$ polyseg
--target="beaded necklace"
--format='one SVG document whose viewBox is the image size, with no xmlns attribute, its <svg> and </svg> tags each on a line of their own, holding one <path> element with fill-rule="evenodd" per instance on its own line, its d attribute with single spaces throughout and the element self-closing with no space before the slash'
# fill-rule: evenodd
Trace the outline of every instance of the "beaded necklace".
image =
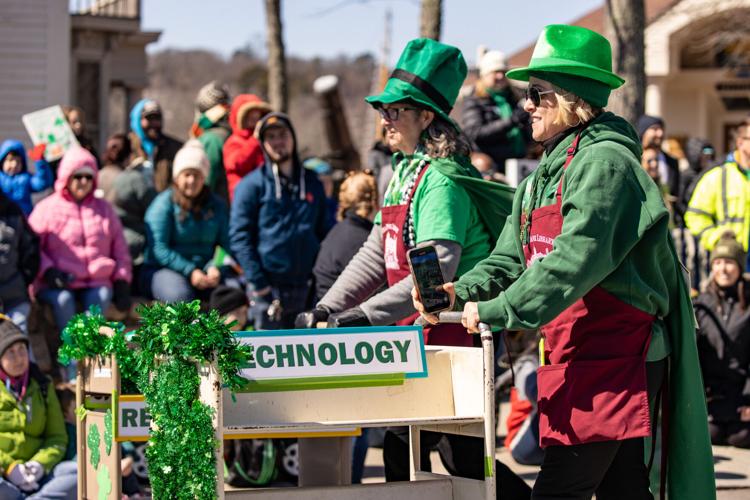
<svg viewBox="0 0 750 500">
<path fill-rule="evenodd" d="M 415 151 L 414 155 L 404 156 L 398 162 L 395 168 L 395 173 L 388 186 L 384 199 L 384 206 L 391 206 L 409 203 L 411 193 L 420 174 L 429 161 L 429 157 L 419 151 Z M 413 205 L 410 204 L 410 208 L 407 214 L 403 234 L 404 243 L 407 248 L 412 248 L 416 246 L 413 212 Z"/>
</svg>

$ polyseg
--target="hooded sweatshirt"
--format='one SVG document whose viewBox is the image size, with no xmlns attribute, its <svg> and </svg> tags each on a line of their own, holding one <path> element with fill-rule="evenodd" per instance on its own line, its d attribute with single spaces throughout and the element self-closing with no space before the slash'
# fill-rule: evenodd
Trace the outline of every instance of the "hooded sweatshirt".
<svg viewBox="0 0 750 500">
<path fill-rule="evenodd" d="M 270 106 L 254 94 L 241 94 L 234 99 L 231 108 L 229 122 L 233 132 L 223 145 L 223 156 L 229 192 L 230 200 L 233 199 L 235 189 L 240 180 L 256 168 L 263 164 L 264 160 L 263 152 L 260 143 L 254 136 L 252 130 L 242 129 L 242 120 L 247 112 L 254 109 L 270 110 Z"/>
<path fill-rule="evenodd" d="M 35 165 L 35 174 L 28 173 L 26 150 L 20 141 L 10 139 L 3 142 L 0 148 L 0 167 L 9 153 L 14 153 L 21 158 L 22 170 L 13 176 L 7 174 L 0 169 L 0 187 L 5 194 L 21 208 L 25 215 L 31 213 L 33 207 L 31 196 L 32 192 L 42 191 L 52 186 L 53 176 L 50 166 L 44 159 L 36 160 Z"/>
<path fill-rule="evenodd" d="M 8 305 L 28 300 L 27 287 L 32 283 L 38 272 L 40 260 L 39 249 L 39 239 L 29 226 L 25 216 L 19 207 L 5 195 L 0 192 L 0 300 L 3 304 Z"/>
<path fill-rule="evenodd" d="M 171 186 L 172 180 L 171 168 L 173 159 L 177 152 L 182 146 L 181 142 L 167 135 L 162 132 L 157 140 L 151 140 L 146 134 L 141 125 L 141 117 L 144 107 L 151 99 L 140 99 L 132 109 L 130 115 L 131 140 L 135 154 L 141 156 L 145 160 L 143 164 L 144 171 L 149 179 L 153 179 L 153 184 L 158 193 L 163 191 Z"/>
<path fill-rule="evenodd" d="M 513 330 L 531 330 L 547 324 L 597 285 L 626 303 L 656 316 L 648 357 L 649 362 L 661 359 L 670 353 L 670 424 L 668 486 L 670 498 L 703 499 L 714 498 L 713 465 L 707 426 L 707 417 L 695 339 L 695 322 L 687 288 L 668 229 L 669 217 L 658 188 L 640 166 L 641 146 L 632 125 L 607 111 L 593 120 L 581 133 L 578 151 L 567 170 L 563 169 L 567 150 L 571 145 L 575 134 L 571 132 L 543 156 L 537 170 L 520 184 L 513 201 L 513 209 L 491 255 L 457 280 L 455 288 L 458 308 L 468 301 L 477 301 L 480 319 L 498 328 Z M 521 213 L 556 203 L 556 190 L 562 178 L 561 213 L 564 219 L 561 233 L 555 238 L 553 250 L 528 269 L 524 262 L 520 225 Z"/>
<path fill-rule="evenodd" d="M 323 188 L 315 173 L 303 167 L 296 152 L 296 138 L 287 117 L 279 113 L 273 113 L 263 118 L 263 121 L 275 116 L 288 124 L 294 138 L 293 171 L 291 178 L 285 178 L 267 156 L 263 165 L 245 177 L 237 186 L 231 209 L 229 234 L 232 253 L 242 268 L 246 278 L 258 291 L 268 286 L 295 286 L 304 285 L 310 277 L 320 244 L 327 231 L 326 197 Z"/>
<path fill-rule="evenodd" d="M 69 284 L 70 289 L 77 289 L 111 285 L 118 280 L 131 281 L 131 259 L 121 223 L 113 208 L 107 201 L 95 197 L 96 177 L 92 191 L 79 203 L 71 196 L 67 188 L 70 177 L 79 169 L 87 168 L 97 172 L 96 159 L 84 148 L 73 148 L 66 153 L 60 163 L 54 193 L 37 204 L 29 219 L 29 223 L 40 238 L 41 262 L 39 277 L 32 286 L 37 291 L 46 286 L 41 278 L 47 269 L 54 268 L 71 274 L 75 277 Z"/>
</svg>

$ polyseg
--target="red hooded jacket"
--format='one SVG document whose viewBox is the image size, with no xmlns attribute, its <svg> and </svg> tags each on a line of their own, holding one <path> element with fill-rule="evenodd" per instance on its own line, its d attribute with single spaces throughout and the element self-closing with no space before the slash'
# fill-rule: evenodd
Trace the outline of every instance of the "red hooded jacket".
<svg viewBox="0 0 750 500">
<path fill-rule="evenodd" d="M 245 114 L 252 109 L 260 109 L 266 113 L 271 111 L 269 104 L 253 94 L 241 94 L 236 97 L 231 106 L 229 121 L 233 132 L 223 145 L 223 158 L 228 184 L 229 196 L 232 201 L 235 188 L 241 179 L 263 163 L 264 159 L 262 148 L 259 142 L 253 135 L 253 131 L 244 129 L 241 126 Z"/>
</svg>

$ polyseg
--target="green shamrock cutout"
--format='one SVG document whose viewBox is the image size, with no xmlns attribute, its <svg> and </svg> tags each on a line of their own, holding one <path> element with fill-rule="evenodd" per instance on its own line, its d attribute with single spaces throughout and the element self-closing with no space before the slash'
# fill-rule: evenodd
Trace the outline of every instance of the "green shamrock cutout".
<svg viewBox="0 0 750 500">
<path fill-rule="evenodd" d="M 105 450 L 108 457 L 111 452 L 113 440 L 113 417 L 111 409 L 108 409 L 104 417 L 104 438 Z"/>
<path fill-rule="evenodd" d="M 88 447 L 90 451 L 90 462 L 94 469 L 97 470 L 100 460 L 100 452 L 99 448 L 100 442 L 100 434 L 98 428 L 96 424 L 92 424 L 89 429 L 87 440 Z"/>
<path fill-rule="evenodd" d="M 112 490 L 111 478 L 107 464 L 103 464 L 101 468 L 100 467 L 97 473 L 98 496 L 98 500 L 106 500 L 110 494 Z"/>
</svg>

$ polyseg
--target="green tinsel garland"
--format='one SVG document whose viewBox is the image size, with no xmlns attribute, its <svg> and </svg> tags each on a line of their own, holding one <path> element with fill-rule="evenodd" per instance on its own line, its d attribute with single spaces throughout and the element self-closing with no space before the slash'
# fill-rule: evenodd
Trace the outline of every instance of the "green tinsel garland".
<svg viewBox="0 0 750 500">
<path fill-rule="evenodd" d="M 187 499 L 215 499 L 216 473 L 214 453 L 218 445 L 214 437 L 211 409 L 198 400 L 199 378 L 197 368 L 200 363 L 216 362 L 223 383 L 233 391 L 242 388 L 246 382 L 239 374 L 239 370 L 252 358 L 251 347 L 239 344 L 231 331 L 216 311 L 202 315 L 198 300 L 190 303 L 156 304 L 140 309 L 141 324 L 132 338 L 136 348 L 126 346 L 122 325 L 108 323 L 98 314 L 75 316 L 64 330 L 60 359 L 64 362 L 114 353 L 121 368 L 131 374 L 145 397 L 154 425 L 146 452 L 154 498 Z M 115 332 L 114 337 L 108 338 L 97 333 L 100 326 L 110 326 Z"/>
</svg>

